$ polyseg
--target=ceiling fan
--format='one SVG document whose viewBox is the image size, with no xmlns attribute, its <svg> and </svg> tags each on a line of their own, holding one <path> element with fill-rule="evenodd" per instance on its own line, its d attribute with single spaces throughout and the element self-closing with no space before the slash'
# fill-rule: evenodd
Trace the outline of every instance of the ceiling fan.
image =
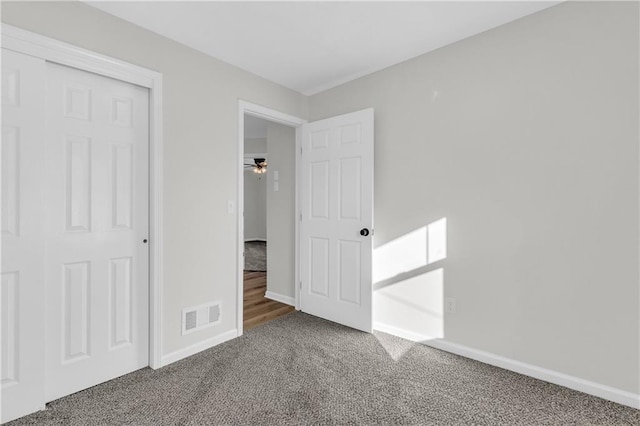
<svg viewBox="0 0 640 426">
<path fill-rule="evenodd" d="M 253 168 L 253 172 L 258 174 L 262 174 L 266 173 L 267 169 L 267 163 L 265 158 L 254 158 L 254 163 L 244 163 L 244 168 L 249 168 L 249 167 Z"/>
</svg>

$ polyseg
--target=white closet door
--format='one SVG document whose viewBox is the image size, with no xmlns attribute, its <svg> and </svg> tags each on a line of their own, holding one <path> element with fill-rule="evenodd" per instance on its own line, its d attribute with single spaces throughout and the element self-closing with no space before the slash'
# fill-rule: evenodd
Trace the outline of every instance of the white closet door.
<svg viewBox="0 0 640 426">
<path fill-rule="evenodd" d="M 41 226 L 43 217 L 41 183 L 43 179 L 43 145 L 45 61 L 29 56 L 2 49 L 2 128 L 1 199 L 2 263 L 0 304 L 1 314 L 1 400 L 0 421 L 5 422 L 44 408 L 44 326 L 43 231 Z"/>
<path fill-rule="evenodd" d="M 141 368 L 148 365 L 148 243 L 148 147 L 149 141 L 148 90 L 134 85 L 62 66 L 47 63 L 45 221 L 46 245 L 47 352 L 46 357 L 46 400 L 53 400 Z"/>
</svg>

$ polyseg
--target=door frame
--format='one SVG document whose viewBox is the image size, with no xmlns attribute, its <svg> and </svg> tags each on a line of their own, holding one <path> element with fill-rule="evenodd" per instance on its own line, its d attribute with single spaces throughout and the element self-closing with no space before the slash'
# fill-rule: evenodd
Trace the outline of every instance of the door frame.
<svg viewBox="0 0 640 426">
<path fill-rule="evenodd" d="M 3 23 L 1 27 L 2 37 L 2 48 L 39 58 L 46 61 L 63 65 L 144 87 L 149 89 L 149 366 L 154 369 L 162 367 L 162 325 L 163 305 L 162 301 L 163 277 L 163 245 L 162 206 L 163 184 L 162 119 L 162 74 L 151 70 L 81 48 Z"/>
<path fill-rule="evenodd" d="M 301 145 L 302 127 L 307 121 L 303 119 L 263 106 L 239 99 L 238 107 L 237 176 L 238 180 L 237 193 L 236 223 L 237 235 L 236 239 L 237 249 L 237 298 L 236 303 L 237 315 L 236 324 L 238 337 L 243 334 L 243 294 L 244 280 L 243 276 L 244 266 L 244 163 L 244 115 L 248 115 L 295 128 L 295 172 L 294 193 L 295 217 L 299 219 L 295 220 L 295 245 L 294 249 L 295 257 L 294 285 L 295 291 L 295 307 L 298 311 L 300 307 L 299 298 L 300 285 L 299 244 L 299 232 L 301 212 L 299 202 L 299 168 L 301 152 Z"/>
</svg>

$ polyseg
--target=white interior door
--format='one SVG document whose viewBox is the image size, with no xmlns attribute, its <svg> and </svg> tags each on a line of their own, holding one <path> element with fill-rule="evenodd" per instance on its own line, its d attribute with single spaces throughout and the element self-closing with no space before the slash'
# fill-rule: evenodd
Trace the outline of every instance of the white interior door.
<svg viewBox="0 0 640 426">
<path fill-rule="evenodd" d="M 5 422 L 44 408 L 44 297 L 42 202 L 43 161 L 44 157 L 43 143 L 45 68 L 44 60 L 2 49 L 2 132 L 1 195 L 2 264 L 0 301 L 1 317 L 1 396 L 0 421 Z"/>
<path fill-rule="evenodd" d="M 301 188 L 301 278 L 300 307 L 302 311 L 367 332 L 372 332 L 372 268 L 373 184 L 374 110 L 369 109 L 302 125 Z"/>
<path fill-rule="evenodd" d="M 47 212 L 45 224 L 46 244 L 45 276 L 46 280 L 46 400 L 52 400 L 130 372 L 148 365 L 148 147 L 149 143 L 148 90 L 128 83 L 54 64 L 47 64 L 45 203 Z"/>
</svg>

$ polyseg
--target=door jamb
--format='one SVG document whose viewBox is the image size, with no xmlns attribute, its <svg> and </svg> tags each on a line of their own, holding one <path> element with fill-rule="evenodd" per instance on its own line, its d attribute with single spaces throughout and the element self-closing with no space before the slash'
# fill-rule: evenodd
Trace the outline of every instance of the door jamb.
<svg viewBox="0 0 640 426">
<path fill-rule="evenodd" d="M 3 23 L 1 27 L 2 37 L 2 48 L 25 54 L 63 65 L 141 86 L 149 89 L 149 243 L 149 366 L 154 369 L 162 367 L 163 265 L 163 221 L 162 212 L 163 178 L 162 86 L 162 74 L 157 72 L 44 36 Z"/>
<path fill-rule="evenodd" d="M 301 150 L 301 128 L 307 121 L 303 119 L 266 107 L 242 100 L 238 100 L 238 139 L 237 143 L 238 151 L 237 173 L 238 181 L 236 200 L 237 198 L 236 221 L 237 235 L 236 239 L 237 247 L 237 313 L 236 326 L 239 337 L 243 334 L 243 294 L 244 244 L 244 171 L 243 163 L 244 157 L 244 118 L 245 114 L 295 128 L 295 189 L 294 193 L 295 215 L 295 270 L 294 274 L 295 302 L 295 307 L 298 311 L 300 306 L 299 299 L 300 280 L 299 255 L 299 232 L 301 212 L 300 207 L 299 184 L 299 169 Z"/>
</svg>

